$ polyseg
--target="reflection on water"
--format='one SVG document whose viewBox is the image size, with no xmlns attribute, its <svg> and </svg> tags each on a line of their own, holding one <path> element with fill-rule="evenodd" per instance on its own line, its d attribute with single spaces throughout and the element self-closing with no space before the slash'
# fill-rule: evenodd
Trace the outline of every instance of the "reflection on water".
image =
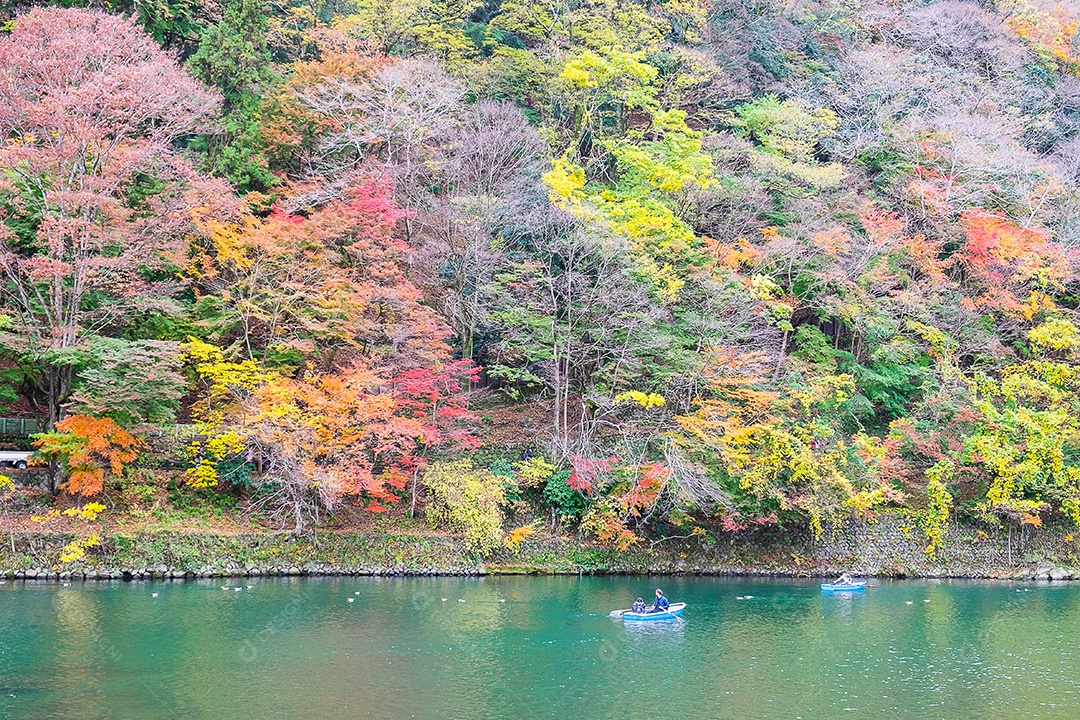
<svg viewBox="0 0 1080 720">
<path fill-rule="evenodd" d="M 89 718 L 487 718 L 817 718 L 855 712 L 871 718 L 1080 718 L 1080 586 L 932 581 L 895 583 L 879 581 L 865 592 L 821 594 L 816 583 L 667 578 L 661 581 L 671 601 L 687 601 L 684 620 L 625 623 L 607 614 L 655 588 L 657 578 L 483 578 L 479 579 L 274 579 L 209 583 L 8 583 L 0 586 L 0 718 L 78 720 Z"/>
<path fill-rule="evenodd" d="M 675 620 L 643 621 L 625 622 L 618 620 L 623 625 L 627 633 L 631 636 L 662 636 L 681 635 L 685 627 L 685 622 L 679 622 Z"/>
</svg>

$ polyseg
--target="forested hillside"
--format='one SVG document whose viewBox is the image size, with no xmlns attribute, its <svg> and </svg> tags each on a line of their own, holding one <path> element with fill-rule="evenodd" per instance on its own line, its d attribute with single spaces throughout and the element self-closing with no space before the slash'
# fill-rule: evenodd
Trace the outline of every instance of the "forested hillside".
<svg viewBox="0 0 1080 720">
<path fill-rule="evenodd" d="M 154 482 L 171 482 L 170 498 L 227 496 L 234 507 L 298 531 L 344 511 L 419 512 L 483 550 L 556 525 L 624 549 L 653 536 L 717 536 L 775 524 L 826 531 L 842 518 L 910 513 L 932 554 L 950 518 L 1036 526 L 1056 515 L 1080 524 L 1080 282 L 1080 5 L 1074 0 L 865 0 L 545 0 L 157 0 L 148 3 L 63 1 L 54 6 L 7 2 L 0 41 L 1 394 L 9 415 L 35 415 L 47 430 L 34 441 L 61 490 L 121 511 Z"/>
</svg>

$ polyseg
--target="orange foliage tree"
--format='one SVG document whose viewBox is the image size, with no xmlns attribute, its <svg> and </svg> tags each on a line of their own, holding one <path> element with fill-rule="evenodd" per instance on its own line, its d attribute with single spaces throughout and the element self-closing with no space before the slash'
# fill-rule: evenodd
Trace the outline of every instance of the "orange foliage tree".
<svg viewBox="0 0 1080 720">
<path fill-rule="evenodd" d="M 298 530 L 346 496 L 361 498 L 370 510 L 382 511 L 423 467 L 425 453 L 435 446 L 468 444 L 470 437 L 460 424 L 469 417 L 461 387 L 477 373 L 471 361 L 454 361 L 446 340 L 449 331 L 406 277 L 404 261 L 410 249 L 394 235 L 395 225 L 403 214 L 389 201 L 389 187 L 369 183 L 346 191 L 343 198 L 300 216 L 277 209 L 265 218 L 246 217 L 226 224 L 209 218 L 201 223 L 206 235 L 193 250 L 190 269 L 204 301 L 223 315 L 213 346 L 193 339 L 186 348 L 206 395 L 194 408 L 214 437 L 197 446 L 191 484 L 206 486 L 218 482 L 211 465 L 230 453 L 259 457 L 272 513 Z"/>
<path fill-rule="evenodd" d="M 366 497 L 372 510 L 391 497 L 392 490 L 404 487 L 404 479 L 391 466 L 382 463 L 384 445 L 408 442 L 415 429 L 393 424 L 394 400 L 389 394 L 380 394 L 380 382 L 371 371 L 359 364 L 334 373 L 306 375 L 297 379 L 279 377 L 258 387 L 239 407 L 244 419 L 243 432 L 249 446 L 254 446 L 265 460 L 264 474 L 274 479 L 272 492 L 267 499 L 276 514 L 288 513 L 296 532 L 302 531 L 306 518 L 317 518 L 321 507 L 332 509 L 342 497 L 349 495 Z"/>
<path fill-rule="evenodd" d="M 343 192 L 345 196 L 303 216 L 276 209 L 266 218 L 246 217 L 225 223 L 209 217 L 199 222 L 205 236 L 194 246 L 188 269 L 203 303 L 221 315 L 213 340 L 233 354 L 268 364 L 274 355 L 306 356 L 332 362 L 342 350 L 346 359 L 362 354 L 376 367 L 391 373 L 449 358 L 448 330 L 435 313 L 420 303 L 421 294 L 406 277 L 405 262 L 410 250 L 393 232 L 403 213 L 391 203 L 389 186 L 367 183 Z"/>
<path fill-rule="evenodd" d="M 49 461 L 59 461 L 68 479 L 61 487 L 69 493 L 87 496 L 96 495 L 102 491 L 106 472 L 119 475 L 125 466 L 137 457 L 140 441 L 109 418 L 97 418 L 86 415 L 72 415 L 57 423 L 55 431 L 38 435 L 34 442 L 39 458 Z"/>
<path fill-rule="evenodd" d="M 224 361 L 218 356 L 210 361 L 196 363 L 196 371 L 218 391 L 210 391 L 211 403 L 200 405 L 199 412 L 210 421 L 211 438 L 200 451 L 192 476 L 193 484 L 214 485 L 218 478 L 204 469 L 206 455 L 213 455 L 215 443 L 262 459 L 262 479 L 270 492 L 264 495 L 274 517 L 290 522 L 299 533 L 308 521 L 317 519 L 321 509 L 333 509 L 345 497 L 361 498 L 369 511 L 381 511 L 398 500 L 399 494 L 426 464 L 425 453 L 437 445 L 472 446 L 475 441 L 460 423 L 469 419 L 460 390 L 463 380 L 476 378 L 472 363 L 454 362 L 440 368 L 413 371 L 412 383 L 385 380 L 361 361 L 323 373 L 308 370 L 297 377 L 258 371 L 250 361 L 235 363 Z M 210 347 L 193 343 L 193 349 Z"/>
<path fill-rule="evenodd" d="M 1062 248 L 1052 243 L 1048 234 L 1044 230 L 1023 228 L 998 215 L 980 211 L 969 211 L 961 215 L 966 237 L 961 260 L 968 275 L 968 284 L 975 295 L 974 300 L 964 301 L 973 309 L 1001 312 L 1030 321 L 1036 313 L 1053 308 L 1051 294 L 1061 291 L 1071 276 L 1071 268 Z"/>
<path fill-rule="evenodd" d="M 608 459 L 598 464 L 609 468 L 613 483 L 605 495 L 592 506 L 582 520 L 582 528 L 596 536 L 600 541 L 611 545 L 620 550 L 625 550 L 642 539 L 628 526 L 631 521 L 640 522 L 647 521 L 654 512 L 668 484 L 670 470 L 659 463 L 621 464 L 617 467 L 610 467 L 616 459 Z M 574 471 L 575 484 L 581 484 L 581 471 Z M 583 464 L 598 469 L 596 462 Z"/>
<path fill-rule="evenodd" d="M 465 408 L 460 386 L 467 379 L 476 380 L 472 363 L 458 361 L 436 369 L 424 368 L 411 371 L 388 383 L 360 362 L 332 373 L 309 373 L 297 379 L 280 378 L 259 387 L 245 405 L 250 437 L 256 441 L 269 459 L 268 471 L 284 476 L 294 475 L 292 485 L 312 479 L 323 505 L 330 508 L 344 495 L 365 498 L 368 510 L 381 511 L 397 500 L 409 477 L 426 466 L 425 452 L 437 446 L 475 447 L 475 439 L 459 422 L 472 418 Z"/>
</svg>

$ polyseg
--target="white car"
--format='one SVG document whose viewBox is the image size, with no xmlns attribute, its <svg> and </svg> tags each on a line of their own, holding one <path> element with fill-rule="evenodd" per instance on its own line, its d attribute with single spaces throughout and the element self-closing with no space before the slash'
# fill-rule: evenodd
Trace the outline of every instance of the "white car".
<svg viewBox="0 0 1080 720">
<path fill-rule="evenodd" d="M 31 453 L 28 451 L 0 451 L 0 466 L 7 467 L 13 467 L 17 469 L 26 469 L 28 464 L 28 459 Z"/>
</svg>

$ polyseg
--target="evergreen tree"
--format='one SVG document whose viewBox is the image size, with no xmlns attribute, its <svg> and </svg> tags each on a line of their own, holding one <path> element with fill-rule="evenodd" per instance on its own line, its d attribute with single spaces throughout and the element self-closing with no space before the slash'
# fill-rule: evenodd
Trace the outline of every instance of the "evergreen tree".
<svg viewBox="0 0 1080 720">
<path fill-rule="evenodd" d="M 268 189 L 278 184 L 278 179 L 269 172 L 261 118 L 264 91 L 277 81 L 267 43 L 268 18 L 261 0 L 226 0 L 223 20 L 219 25 L 207 29 L 189 63 L 193 72 L 206 83 L 219 89 L 225 99 L 220 125 L 215 133 L 204 135 L 196 143 L 196 148 L 206 152 L 207 170 L 230 181 L 242 192 Z"/>
</svg>

